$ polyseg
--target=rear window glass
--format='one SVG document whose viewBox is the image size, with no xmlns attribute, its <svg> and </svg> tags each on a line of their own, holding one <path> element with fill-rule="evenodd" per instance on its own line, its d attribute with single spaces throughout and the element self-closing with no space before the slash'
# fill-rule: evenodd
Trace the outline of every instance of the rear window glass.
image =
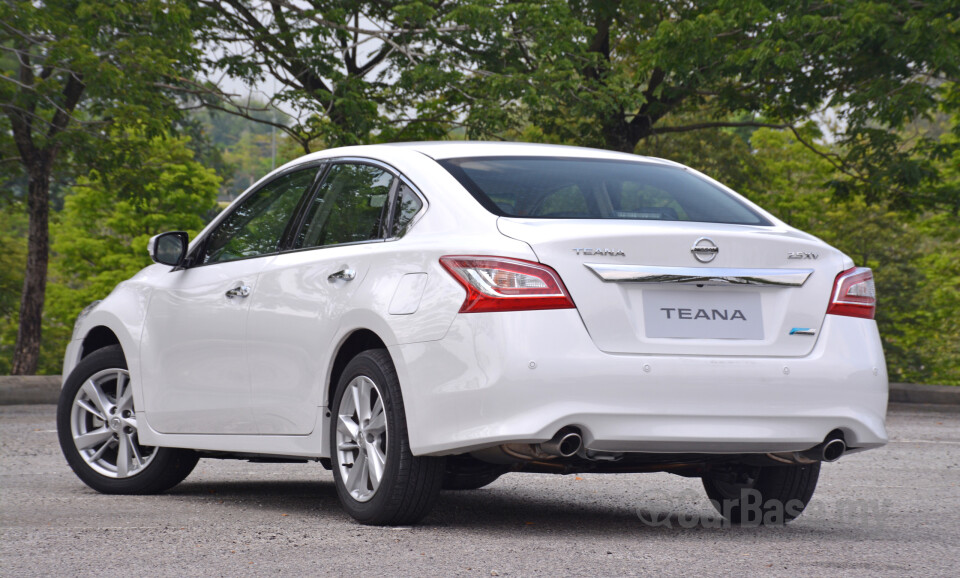
<svg viewBox="0 0 960 578">
<path fill-rule="evenodd" d="M 553 219 L 619 219 L 704 222 L 755 225 L 771 225 L 769 221 L 723 189 L 704 179 L 680 168 L 640 162 L 593 159 L 526 157 L 474 157 L 437 161 L 449 172 L 488 210 L 500 216 Z"/>
</svg>

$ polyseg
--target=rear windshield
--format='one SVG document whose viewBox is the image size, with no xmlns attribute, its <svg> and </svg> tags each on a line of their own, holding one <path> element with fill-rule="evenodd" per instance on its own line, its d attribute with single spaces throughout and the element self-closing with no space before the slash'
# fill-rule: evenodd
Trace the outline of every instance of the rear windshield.
<svg viewBox="0 0 960 578">
<path fill-rule="evenodd" d="M 499 216 L 553 219 L 619 219 L 704 222 L 755 225 L 771 225 L 768 220 L 722 189 L 706 180 L 680 168 L 649 163 L 616 160 L 531 157 L 473 157 L 437 161 L 449 172 L 488 210 Z"/>
</svg>

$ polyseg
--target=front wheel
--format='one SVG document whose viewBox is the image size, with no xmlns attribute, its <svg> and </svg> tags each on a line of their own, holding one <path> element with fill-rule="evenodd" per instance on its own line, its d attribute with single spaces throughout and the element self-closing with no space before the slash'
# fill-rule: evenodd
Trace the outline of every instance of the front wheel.
<svg viewBox="0 0 960 578">
<path fill-rule="evenodd" d="M 340 379 L 330 407 L 334 410 L 330 422 L 331 463 L 338 495 L 345 510 L 359 522 L 369 525 L 403 525 L 415 523 L 425 516 L 438 497 L 444 472 L 444 458 L 412 456 L 409 446 L 404 407 L 398 379 L 391 359 L 385 350 L 367 350 L 349 361 Z"/>
<path fill-rule="evenodd" d="M 152 494 L 170 489 L 188 476 L 198 462 L 198 454 L 190 450 L 154 447 L 141 445 L 138 438 L 138 425 L 130 377 L 124 355 L 119 346 L 110 346 L 97 351 L 82 360 L 67 378 L 62 389 L 57 410 L 57 425 L 59 444 L 68 463 L 79 478 L 90 487 L 102 493 L 113 494 Z"/>
<path fill-rule="evenodd" d="M 820 470 L 820 462 L 810 464 L 754 467 L 744 466 L 702 477 L 703 485 L 713 506 L 734 525 L 781 525 L 792 520 L 801 514 L 811 499 L 817 484 Z"/>
</svg>

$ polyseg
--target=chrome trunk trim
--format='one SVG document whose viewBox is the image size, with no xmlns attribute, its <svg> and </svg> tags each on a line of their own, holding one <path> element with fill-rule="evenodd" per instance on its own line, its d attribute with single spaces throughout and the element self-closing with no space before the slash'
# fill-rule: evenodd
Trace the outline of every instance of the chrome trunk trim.
<svg viewBox="0 0 960 578">
<path fill-rule="evenodd" d="M 584 265 L 605 282 L 661 284 L 684 284 L 722 286 L 738 285 L 761 286 L 801 287 L 815 270 L 812 269 L 764 269 L 740 268 L 678 267 L 666 267 L 616 264 L 595 264 L 585 263 Z"/>
</svg>

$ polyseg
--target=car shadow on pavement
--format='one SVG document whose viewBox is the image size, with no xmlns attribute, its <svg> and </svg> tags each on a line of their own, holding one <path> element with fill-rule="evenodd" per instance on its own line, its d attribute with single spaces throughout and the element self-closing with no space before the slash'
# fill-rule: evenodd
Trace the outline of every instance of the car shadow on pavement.
<svg viewBox="0 0 960 578">
<path fill-rule="evenodd" d="M 329 513 L 342 514 L 333 481 L 327 480 L 296 480 L 273 480 L 251 481 L 247 480 L 207 481 L 191 482 L 187 480 L 168 492 L 169 495 L 215 504 L 255 505 L 259 508 L 286 512 L 313 513 L 321 515 Z"/>
<path fill-rule="evenodd" d="M 572 536 L 588 534 L 605 535 L 662 535 L 698 533 L 738 536 L 755 533 L 762 535 L 768 533 L 808 534 L 813 533 L 825 537 L 841 535 L 849 539 L 852 532 L 859 532 L 857 528 L 792 523 L 778 526 L 744 527 L 733 526 L 718 516 L 714 510 L 698 508 L 697 504 L 680 507 L 673 511 L 647 507 L 643 502 L 617 504 L 612 502 L 600 503 L 590 502 L 588 496 L 575 496 L 567 500 L 558 501 L 552 497 L 540 498 L 513 495 L 505 491 L 497 491 L 493 488 L 471 492 L 444 492 L 435 510 L 421 524 L 425 526 L 454 528 L 522 535 L 533 533 L 554 536 Z"/>
<path fill-rule="evenodd" d="M 841 535 L 847 540 L 860 531 L 869 534 L 869 529 L 847 525 L 799 523 L 770 527 L 736 527 L 725 523 L 711 510 L 699 508 L 694 504 L 671 511 L 643 503 L 642 497 L 635 503 L 616 503 L 607 496 L 601 499 L 577 494 L 559 498 L 555 495 L 540 497 L 514 493 L 511 489 L 486 488 L 473 491 L 444 491 L 430 514 L 416 526 L 420 530 L 447 532 L 493 532 L 506 536 L 574 536 L 587 534 L 604 535 L 676 535 L 708 532 L 717 536 L 769 535 L 815 535 L 825 537 Z M 356 525 L 340 507 L 333 480 L 285 480 L 229 481 L 187 481 L 167 493 L 172 497 L 223 507 L 256 508 L 260 511 L 331 518 L 329 522 Z"/>
</svg>

